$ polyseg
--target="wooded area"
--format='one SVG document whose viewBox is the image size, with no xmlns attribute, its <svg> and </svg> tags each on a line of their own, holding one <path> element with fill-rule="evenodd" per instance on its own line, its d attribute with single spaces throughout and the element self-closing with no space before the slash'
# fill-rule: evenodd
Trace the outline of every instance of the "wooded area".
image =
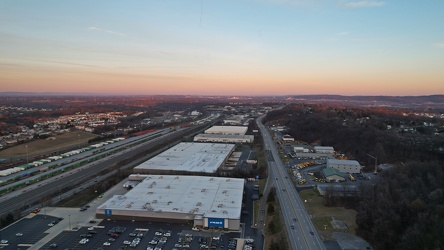
<svg viewBox="0 0 444 250">
<path fill-rule="evenodd" d="M 267 116 L 267 124 L 284 125 L 289 128 L 288 133 L 296 139 L 316 145 L 332 146 L 338 151 L 345 153 L 349 158 L 354 159 L 368 166 L 374 166 L 374 159 L 370 158 L 367 154 L 373 155 L 378 158 L 378 163 L 390 163 L 395 166 L 381 173 L 381 181 L 374 185 L 361 185 L 361 196 L 354 198 L 337 199 L 335 204 L 350 206 L 357 210 L 356 220 L 358 227 L 357 234 L 371 243 L 375 249 L 444 249 L 444 156 L 442 150 L 444 139 L 442 135 L 443 121 L 439 119 L 413 115 L 406 115 L 406 110 L 393 110 L 386 108 L 355 108 L 320 105 L 300 105 L 288 106 L 281 110 L 270 112 Z"/>
</svg>

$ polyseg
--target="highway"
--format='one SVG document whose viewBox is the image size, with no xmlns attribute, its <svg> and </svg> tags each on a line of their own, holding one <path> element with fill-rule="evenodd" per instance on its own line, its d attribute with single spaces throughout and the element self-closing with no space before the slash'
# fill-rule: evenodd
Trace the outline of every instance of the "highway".
<svg viewBox="0 0 444 250">
<path fill-rule="evenodd" d="M 260 116 L 256 121 L 263 137 L 265 153 L 269 169 L 269 173 L 267 185 L 274 185 L 276 189 L 276 194 L 278 198 L 283 219 L 289 238 L 291 249 L 327 249 L 319 236 L 292 182 L 280 158 L 274 142 L 267 128 L 261 123 L 264 116 Z"/>
<path fill-rule="evenodd" d="M 58 167 L 24 179 L 5 185 L 1 186 L 1 189 L 5 189 L 13 187 L 19 184 L 23 184 L 27 182 L 35 179 L 39 179 L 43 175 L 47 175 L 48 173 L 55 172 L 75 164 L 83 160 L 89 160 L 101 155 L 105 155 L 110 152 L 118 148 L 122 148 L 126 146 L 130 146 L 131 144 L 138 143 L 151 138 L 169 133 L 171 130 L 169 127 L 164 129 L 160 129 L 156 131 L 138 136 L 127 138 L 127 139 L 103 146 L 94 150 L 86 151 L 80 153 L 76 155 L 74 155 L 35 167 L 7 176 L 0 176 L 0 182 L 4 182 L 10 179 L 16 178 L 20 176 L 25 173 L 29 173 L 35 171 L 44 167 L 48 167 L 57 163 Z M 178 131 L 183 129 L 179 128 Z"/>
<path fill-rule="evenodd" d="M 96 161 L 95 161 L 53 177 L 49 179 L 26 187 L 13 192 L 1 197 L 0 216 L 10 213 L 17 214 L 32 209 L 35 203 L 42 202 L 42 198 L 47 201 L 51 200 L 55 194 L 59 195 L 61 191 L 68 187 L 72 187 L 70 193 L 81 191 L 83 184 L 95 176 L 100 174 L 100 172 L 106 170 L 116 163 L 153 148 L 157 148 L 166 142 L 170 142 L 174 140 L 181 139 L 197 127 L 190 127 L 190 128 L 172 131 L 154 139 L 126 149 Z"/>
</svg>

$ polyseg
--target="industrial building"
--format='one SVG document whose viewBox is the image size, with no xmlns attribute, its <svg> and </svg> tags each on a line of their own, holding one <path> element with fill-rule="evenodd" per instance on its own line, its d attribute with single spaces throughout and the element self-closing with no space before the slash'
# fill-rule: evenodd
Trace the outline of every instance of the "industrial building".
<svg viewBox="0 0 444 250">
<path fill-rule="evenodd" d="M 357 196 L 360 194 L 359 186 L 357 185 L 353 185 L 333 184 L 328 184 L 326 185 L 317 185 L 317 190 L 319 191 L 320 195 L 324 196 L 329 195 L 327 196 L 342 197 L 346 196 L 350 197 Z"/>
<path fill-rule="evenodd" d="M 244 116 L 240 115 L 235 115 L 233 116 L 232 116 L 223 120 L 224 125 L 225 124 L 234 125 L 239 125 L 243 124 L 244 118 Z"/>
<path fill-rule="evenodd" d="M 345 181 L 345 179 L 343 176 L 343 175 L 338 169 L 330 167 L 327 167 L 323 169 L 322 172 L 324 176 L 326 181 L 329 182 L 334 182 Z"/>
<path fill-rule="evenodd" d="M 327 167 L 331 167 L 337 169 L 343 173 L 360 173 L 362 168 L 360 164 L 357 161 L 353 160 L 343 160 L 331 159 L 327 159 Z"/>
<path fill-rule="evenodd" d="M 296 147 L 294 147 L 294 152 L 299 153 L 308 153 L 309 151 L 309 149 L 307 148 L 302 147 L 298 146 Z"/>
<path fill-rule="evenodd" d="M 287 134 L 288 135 L 284 135 L 282 138 L 283 141 L 288 142 L 293 142 L 294 140 L 295 139 L 291 136 Z"/>
<path fill-rule="evenodd" d="M 328 154 L 310 153 L 295 153 L 295 158 L 302 159 L 318 159 L 322 160 L 330 158 L 335 158 L 332 155 Z"/>
<path fill-rule="evenodd" d="M 163 152 L 147 161 L 140 164 L 133 169 L 133 173 L 148 174 L 182 174 L 189 175 L 190 173 L 204 175 L 212 175 L 225 163 L 234 150 L 236 144 L 206 143 L 181 143 Z"/>
<path fill-rule="evenodd" d="M 334 154 L 334 148 L 330 146 L 314 146 L 314 151 L 317 153 L 330 154 Z"/>
<path fill-rule="evenodd" d="M 117 219 L 170 222 L 171 223 L 191 223 L 196 227 L 210 228 L 230 230 L 239 230 L 242 205 L 242 199 L 244 188 L 245 180 L 238 178 L 207 177 L 197 176 L 158 175 L 132 175 L 129 179 L 141 179 L 143 180 L 124 195 L 115 195 L 97 208 L 96 213 L 97 218 L 110 219 Z"/>
<path fill-rule="evenodd" d="M 248 129 L 248 127 L 246 126 L 214 126 L 204 131 L 205 134 L 210 134 L 229 135 L 245 135 Z"/>
<path fill-rule="evenodd" d="M 255 140 L 253 135 L 231 135 L 211 134 L 199 134 L 194 137 L 194 141 L 199 142 L 211 142 L 232 143 L 251 143 Z"/>
</svg>

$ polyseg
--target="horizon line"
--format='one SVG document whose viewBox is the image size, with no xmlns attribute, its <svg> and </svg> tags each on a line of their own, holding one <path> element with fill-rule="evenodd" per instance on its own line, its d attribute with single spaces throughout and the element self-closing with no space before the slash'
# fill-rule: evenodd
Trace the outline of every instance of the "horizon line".
<svg viewBox="0 0 444 250">
<path fill-rule="evenodd" d="M 80 96 L 89 96 L 93 95 L 104 96 L 183 96 L 218 97 L 292 97 L 296 96 L 300 97 L 307 96 L 330 96 L 353 97 L 417 97 L 438 96 L 442 96 L 443 94 L 414 95 L 368 95 L 358 94 L 354 95 L 332 94 L 281 94 L 267 95 L 265 94 L 261 95 L 257 94 L 249 95 L 241 94 L 243 95 L 227 94 L 222 95 L 210 94 L 129 94 L 131 93 L 125 94 L 97 93 L 93 93 L 85 92 L 87 93 L 79 92 L 31 92 L 9 91 L 3 91 L 5 92 L 0 92 L 0 96 L 4 96 L 8 95 L 12 96 L 17 95 L 51 95 Z"/>
</svg>

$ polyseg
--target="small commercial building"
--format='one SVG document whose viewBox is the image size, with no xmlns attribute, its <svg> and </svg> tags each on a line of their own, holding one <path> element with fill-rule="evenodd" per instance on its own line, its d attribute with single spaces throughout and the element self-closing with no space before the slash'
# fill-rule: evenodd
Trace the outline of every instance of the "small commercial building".
<svg viewBox="0 0 444 250">
<path fill-rule="evenodd" d="M 327 159 L 327 167 L 335 168 L 336 169 L 343 173 L 360 173 L 362 168 L 360 164 L 357 161 L 353 160 L 343 160 L 331 159 Z"/>
<path fill-rule="evenodd" d="M 135 186 L 124 195 L 116 195 L 101 205 L 96 210 L 96 217 L 101 219 L 124 220 L 157 221 L 172 223 L 189 223 L 197 227 L 238 231 L 240 228 L 240 221 L 245 180 L 238 178 L 206 177 L 200 176 L 158 175 L 136 175 L 136 178 L 142 178 L 141 182 Z"/>
<path fill-rule="evenodd" d="M 330 154 L 334 154 L 334 148 L 329 146 L 314 146 L 314 151 L 317 153 Z"/>
<path fill-rule="evenodd" d="M 330 158 L 335 158 L 332 155 L 328 154 L 310 153 L 295 153 L 295 157 L 299 159 L 311 159 L 324 160 Z"/>
<path fill-rule="evenodd" d="M 287 134 L 286 136 L 285 134 L 282 138 L 283 141 L 288 142 L 293 142 L 294 140 L 294 138 Z"/>
<path fill-rule="evenodd" d="M 298 146 L 294 147 L 294 152 L 297 153 L 308 153 L 309 151 L 309 149 L 307 148 L 302 147 Z"/>
<path fill-rule="evenodd" d="M 360 195 L 360 190 L 358 185 L 354 185 L 334 184 L 324 184 L 320 185 L 317 185 L 317 189 L 322 196 L 326 196 L 343 197 L 347 196 L 348 197 L 352 197 Z"/>
<path fill-rule="evenodd" d="M 338 170 L 334 168 L 330 167 L 327 167 L 323 169 L 322 172 L 324 176 L 326 181 L 329 182 L 336 182 L 345 181 L 345 178 L 344 178 L 342 173 Z"/>
<path fill-rule="evenodd" d="M 231 135 L 211 134 L 199 134 L 194 137 L 194 141 L 197 142 L 210 142 L 229 143 L 253 143 L 254 139 L 254 135 Z"/>
<path fill-rule="evenodd" d="M 246 126 L 214 126 L 204 131 L 205 134 L 209 134 L 228 135 L 245 135 L 248 129 L 248 127 Z"/>
</svg>

